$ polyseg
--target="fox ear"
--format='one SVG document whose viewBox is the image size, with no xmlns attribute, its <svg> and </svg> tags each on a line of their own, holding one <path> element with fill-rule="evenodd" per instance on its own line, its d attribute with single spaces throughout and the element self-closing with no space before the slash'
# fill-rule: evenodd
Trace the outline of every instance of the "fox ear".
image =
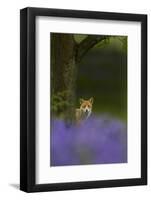
<svg viewBox="0 0 151 200">
<path fill-rule="evenodd" d="M 92 96 L 89 100 L 89 101 L 92 105 L 94 101 L 94 98 Z"/>
<path fill-rule="evenodd" d="M 82 104 L 84 100 L 85 99 L 80 98 L 79 100 L 80 104 Z"/>
</svg>

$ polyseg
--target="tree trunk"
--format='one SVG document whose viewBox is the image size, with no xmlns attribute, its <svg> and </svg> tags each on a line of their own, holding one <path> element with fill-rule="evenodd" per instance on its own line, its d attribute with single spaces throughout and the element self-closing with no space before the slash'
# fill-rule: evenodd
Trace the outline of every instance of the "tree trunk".
<svg viewBox="0 0 151 200">
<path fill-rule="evenodd" d="M 74 116 L 75 102 L 75 95 L 76 69 L 75 60 L 76 44 L 75 42 L 72 34 L 68 34 L 52 33 L 51 36 L 51 91 L 53 100 L 52 105 L 54 109 L 54 114 L 65 119 L 69 119 L 72 120 Z"/>
</svg>

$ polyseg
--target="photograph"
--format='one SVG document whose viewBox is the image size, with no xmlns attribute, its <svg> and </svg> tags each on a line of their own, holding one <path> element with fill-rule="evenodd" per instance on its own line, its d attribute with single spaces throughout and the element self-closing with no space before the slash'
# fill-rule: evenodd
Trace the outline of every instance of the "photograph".
<svg viewBox="0 0 151 200">
<path fill-rule="evenodd" d="M 28 7 L 21 10 L 20 15 L 20 106 L 21 110 L 20 115 L 20 190 L 27 192 L 39 192 L 84 189 L 147 185 L 147 65 L 147 15 L 143 14 L 94 11 Z"/>
<path fill-rule="evenodd" d="M 127 63 L 128 35 L 96 35 L 73 33 L 59 33 L 51 32 L 50 35 L 50 116 L 50 167 L 64 166 L 102 164 L 128 163 L 127 130 Z"/>
</svg>

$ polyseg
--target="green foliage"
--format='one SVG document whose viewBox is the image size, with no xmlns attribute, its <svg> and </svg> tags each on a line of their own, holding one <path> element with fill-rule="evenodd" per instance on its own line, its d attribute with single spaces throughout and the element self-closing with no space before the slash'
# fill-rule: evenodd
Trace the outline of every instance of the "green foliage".
<svg viewBox="0 0 151 200">
<path fill-rule="evenodd" d="M 127 36 L 107 36 L 106 39 L 105 39 L 102 41 L 97 43 L 93 48 L 112 48 L 116 49 L 115 48 L 120 51 L 124 51 L 122 52 L 127 53 Z M 81 34 L 74 34 L 74 38 L 77 43 L 79 43 L 87 37 L 87 35 Z"/>
<path fill-rule="evenodd" d="M 106 39 L 100 42 L 97 45 L 96 44 L 94 48 L 101 48 L 112 49 L 117 50 L 122 52 L 127 53 L 127 36 L 108 36 Z"/>
<path fill-rule="evenodd" d="M 122 47 L 125 53 L 127 53 L 127 36 L 123 37 L 118 37 L 122 44 Z"/>
<path fill-rule="evenodd" d="M 71 106 L 70 102 L 66 100 L 69 98 L 67 98 L 69 94 L 69 91 L 65 90 L 67 91 L 58 92 L 57 94 L 52 94 L 51 101 L 51 110 L 53 113 L 54 114 L 59 117 L 63 117 L 64 113 L 62 112 L 64 111 L 70 106 Z"/>
<path fill-rule="evenodd" d="M 77 43 L 79 43 L 87 37 L 87 35 L 83 34 L 74 34 L 74 38 Z"/>
<path fill-rule="evenodd" d="M 95 45 L 94 48 L 104 48 L 108 45 L 110 44 L 110 37 L 107 37 L 107 38 L 100 42 Z"/>
</svg>

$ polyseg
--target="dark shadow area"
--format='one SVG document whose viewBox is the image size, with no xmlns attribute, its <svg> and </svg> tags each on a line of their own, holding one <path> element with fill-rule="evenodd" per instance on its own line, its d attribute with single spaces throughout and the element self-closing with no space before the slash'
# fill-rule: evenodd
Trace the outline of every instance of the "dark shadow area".
<svg viewBox="0 0 151 200">
<path fill-rule="evenodd" d="M 127 54 L 113 47 L 112 48 L 108 45 L 111 48 L 105 48 L 101 49 L 97 48 L 91 50 L 87 53 L 79 64 L 78 68 L 77 83 L 77 101 L 79 104 L 79 98 L 83 98 L 87 99 L 93 96 L 94 102 L 93 112 L 97 114 L 106 113 L 113 116 L 126 121 L 127 117 Z"/>
</svg>

